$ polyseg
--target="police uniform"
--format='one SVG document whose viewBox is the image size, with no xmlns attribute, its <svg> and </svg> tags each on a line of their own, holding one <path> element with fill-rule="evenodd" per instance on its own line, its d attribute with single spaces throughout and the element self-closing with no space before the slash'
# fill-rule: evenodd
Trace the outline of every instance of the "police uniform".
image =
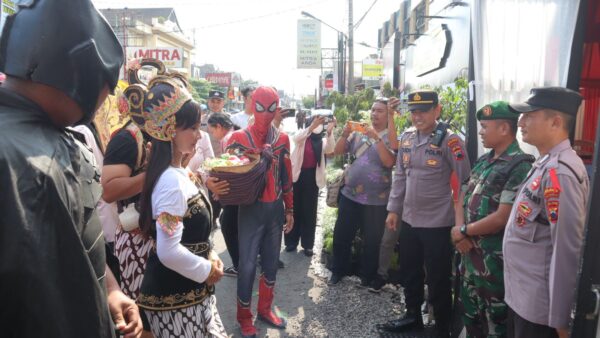
<svg viewBox="0 0 600 338">
<path fill-rule="evenodd" d="M 205 113 L 201 115 L 201 123 L 200 130 L 207 132 L 209 136 L 211 144 L 215 157 L 219 157 L 222 153 L 220 141 L 214 137 L 211 133 L 208 132 L 208 121 L 213 112 L 209 110 Z M 215 98 L 219 98 L 224 100 L 225 96 L 223 92 L 217 90 L 209 91 L 209 99 Z M 229 114 L 222 111 L 222 113 Z"/>
<path fill-rule="evenodd" d="M 449 330 L 451 307 L 451 255 L 450 230 L 455 221 L 450 176 L 455 171 L 460 181 L 466 180 L 470 171 L 470 164 L 464 149 L 464 143 L 460 137 L 438 125 L 432 134 L 422 135 L 414 127 L 401 134 L 395 175 L 387 208 L 390 213 L 396 213 L 402 221 L 399 239 L 401 272 L 404 278 L 404 290 L 407 309 L 407 313 L 401 320 L 389 322 L 378 327 L 390 331 L 403 331 L 410 328 L 422 327 L 420 307 L 424 300 L 424 265 L 426 270 L 429 289 L 429 299 L 434 308 L 437 330 L 444 336 Z M 409 95 L 409 110 L 428 110 L 439 103 L 437 93 L 432 91 L 418 91 Z"/>
<path fill-rule="evenodd" d="M 510 308 L 508 324 L 508 337 L 551 337 L 556 335 L 556 328 L 568 329 L 571 318 L 571 313 L 576 287 L 580 254 L 583 238 L 584 225 L 589 187 L 589 181 L 582 161 L 571 147 L 570 140 L 566 139 L 556 145 L 536 162 L 518 193 L 507 224 L 503 243 L 505 286 L 506 291 L 505 300 Z M 511 107 L 523 113 L 549 108 L 575 117 L 582 98 L 578 93 L 562 88 L 553 88 L 534 88 L 531 95 L 525 104 L 511 104 Z"/>
<path fill-rule="evenodd" d="M 469 237 L 475 246 L 462 256 L 462 262 L 460 271 L 461 279 L 460 299 L 464 309 L 463 318 L 468 337 L 504 337 L 506 333 L 507 306 L 504 302 L 504 291 L 502 246 L 503 230 L 496 233 Z M 464 182 L 461 190 L 465 195 L 463 204 L 465 224 L 476 222 L 496 212 L 501 204 L 512 205 L 518 189 L 530 170 L 535 157 L 522 153 L 517 140 L 513 140 L 503 153 L 497 155 L 493 150 L 480 157 L 475 164 L 468 180 Z M 477 113 L 477 120 L 518 120 L 519 114 L 509 108 L 507 102 L 497 101 L 483 107 Z"/>
</svg>

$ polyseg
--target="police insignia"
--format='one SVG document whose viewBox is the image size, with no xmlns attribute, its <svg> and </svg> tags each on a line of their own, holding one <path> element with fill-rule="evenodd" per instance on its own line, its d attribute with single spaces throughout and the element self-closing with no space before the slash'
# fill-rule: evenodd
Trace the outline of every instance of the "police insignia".
<svg viewBox="0 0 600 338">
<path fill-rule="evenodd" d="M 492 115 L 492 110 L 490 106 L 485 106 L 482 111 L 483 115 L 488 117 Z"/>
<path fill-rule="evenodd" d="M 410 155 L 408 153 L 404 153 L 403 156 L 403 162 L 404 164 L 408 164 L 410 160 Z"/>
<path fill-rule="evenodd" d="M 464 159 L 464 154 L 461 146 L 459 145 L 452 147 L 452 153 L 453 153 L 456 160 L 460 161 Z"/>
<path fill-rule="evenodd" d="M 438 146 L 434 144 L 430 144 L 430 148 L 434 149 L 438 149 L 439 147 Z"/>
<path fill-rule="evenodd" d="M 526 221 L 525 220 L 525 216 L 524 218 L 521 214 L 517 215 L 516 222 L 519 227 L 521 227 L 525 225 Z"/>
<path fill-rule="evenodd" d="M 558 214 L 559 202 L 557 201 L 548 201 L 546 204 L 548 219 L 551 223 L 556 223 L 558 219 Z"/>
<path fill-rule="evenodd" d="M 558 198 L 560 194 L 560 189 L 553 187 L 549 187 L 544 190 L 544 195 L 545 199 Z"/>
<path fill-rule="evenodd" d="M 438 162 L 438 161 L 434 159 L 430 159 L 426 161 L 427 166 L 429 166 L 433 167 L 437 166 Z"/>
<path fill-rule="evenodd" d="M 526 218 L 527 217 L 531 214 L 532 210 L 528 203 L 526 202 L 520 202 L 517 210 L 519 214 L 520 215 Z"/>
<path fill-rule="evenodd" d="M 541 180 L 541 176 L 538 177 L 532 181 L 531 186 L 531 190 L 534 191 L 538 189 L 540 185 Z"/>
<path fill-rule="evenodd" d="M 449 145 L 447 146 L 451 148 L 453 147 L 458 144 L 459 144 L 459 140 L 457 138 L 453 138 L 449 140 L 447 144 Z"/>
<path fill-rule="evenodd" d="M 415 102 L 416 101 L 420 101 L 421 100 L 421 96 L 417 93 L 416 93 L 413 98 Z"/>
</svg>

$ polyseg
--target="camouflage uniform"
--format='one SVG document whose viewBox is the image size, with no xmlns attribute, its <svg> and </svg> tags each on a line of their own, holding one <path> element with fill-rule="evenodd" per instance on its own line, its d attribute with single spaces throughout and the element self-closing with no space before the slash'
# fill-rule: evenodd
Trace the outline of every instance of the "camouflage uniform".
<svg viewBox="0 0 600 338">
<path fill-rule="evenodd" d="M 462 282 L 460 298 L 464 308 L 463 321 L 466 327 L 468 337 L 504 337 L 506 333 L 507 306 L 503 300 L 504 294 L 502 244 L 504 231 L 494 234 L 470 237 L 476 246 L 463 256 L 461 268 Z M 463 184 L 462 189 L 465 194 L 463 205 L 466 225 L 481 219 L 496 211 L 501 203 L 506 204 L 513 204 L 518 188 L 527 175 L 531 167 L 531 162 L 523 161 L 516 165 L 510 172 L 506 172 L 516 155 L 524 154 L 515 140 L 499 158 L 493 160 L 494 154 L 493 150 L 479 158 L 471 172 L 471 176 L 467 184 Z"/>
</svg>

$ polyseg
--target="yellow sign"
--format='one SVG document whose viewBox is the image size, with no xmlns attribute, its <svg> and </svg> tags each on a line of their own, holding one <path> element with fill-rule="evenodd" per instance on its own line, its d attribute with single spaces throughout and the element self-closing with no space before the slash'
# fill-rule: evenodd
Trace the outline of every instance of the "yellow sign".
<svg viewBox="0 0 600 338">
<path fill-rule="evenodd" d="M 384 76 L 384 67 L 382 59 L 367 59 L 363 60 L 362 71 L 362 76 L 364 80 L 378 80 Z"/>
</svg>

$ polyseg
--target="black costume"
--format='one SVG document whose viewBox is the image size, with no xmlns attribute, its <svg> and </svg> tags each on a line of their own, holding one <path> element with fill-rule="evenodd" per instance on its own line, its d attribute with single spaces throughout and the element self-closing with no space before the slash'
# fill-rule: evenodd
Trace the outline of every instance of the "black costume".
<svg viewBox="0 0 600 338">
<path fill-rule="evenodd" d="M 76 138 L 78 134 L 53 124 L 48 115 L 37 104 L 0 86 L 0 298 L 3 302 L 0 312 L 2 337 L 113 337 L 112 321 L 108 310 L 104 280 L 105 272 L 105 253 L 102 229 L 94 207 L 100 197 L 99 174 L 92 165 L 94 155 Z M 122 49 L 109 25 L 89 1 L 47 0 L 23 1 L 17 14 L 8 17 L 0 41 L 0 71 L 8 75 L 5 86 L 12 77 L 50 86 L 66 94 L 83 110 L 82 124 L 91 120 L 103 88 L 114 89 L 123 59 Z"/>
</svg>

